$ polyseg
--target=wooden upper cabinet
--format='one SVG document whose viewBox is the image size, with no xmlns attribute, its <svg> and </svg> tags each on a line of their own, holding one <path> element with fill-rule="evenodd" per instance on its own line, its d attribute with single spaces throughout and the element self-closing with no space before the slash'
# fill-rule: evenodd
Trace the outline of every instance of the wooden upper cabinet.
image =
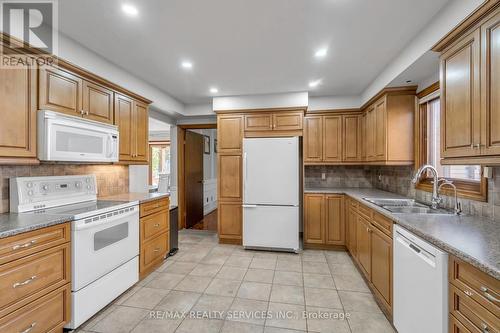
<svg viewBox="0 0 500 333">
<path fill-rule="evenodd" d="M 113 124 L 114 120 L 114 92 L 100 85 L 84 80 L 83 83 L 83 98 L 82 107 L 85 117 L 96 121 Z"/>
<path fill-rule="evenodd" d="M 135 154 L 134 161 L 148 162 L 149 156 L 149 141 L 148 122 L 149 118 L 148 113 L 148 105 L 134 100 L 135 134 Z"/>
<path fill-rule="evenodd" d="M 362 119 L 360 115 L 352 115 L 347 116 L 343 116 L 343 128 L 344 132 L 343 141 L 343 161 L 360 161 L 362 148 L 361 141 L 361 128 L 362 130 L 361 119 Z"/>
<path fill-rule="evenodd" d="M 321 194 L 306 194 L 304 199 L 304 242 L 311 244 L 325 244 L 325 234 L 326 230 L 325 225 L 325 196 Z"/>
<path fill-rule="evenodd" d="M 321 162 L 323 154 L 323 116 L 307 116 L 304 120 L 304 127 L 303 150 L 304 162 Z"/>
<path fill-rule="evenodd" d="M 387 129 L 386 100 L 387 99 L 383 98 L 375 103 L 374 118 L 375 116 L 374 124 L 375 130 L 375 160 L 382 161 L 386 159 L 387 153 Z"/>
<path fill-rule="evenodd" d="M 229 152 L 232 153 L 241 153 L 242 148 L 243 128 L 244 115 L 219 115 L 217 124 L 218 128 L 217 134 L 218 136 L 218 152 L 221 153 Z"/>
<path fill-rule="evenodd" d="M 366 118 L 365 131 L 366 135 L 365 140 L 365 151 L 367 161 L 374 161 L 375 159 L 375 109 L 374 105 L 369 106 L 366 112 Z"/>
<path fill-rule="evenodd" d="M 481 90 L 481 119 L 481 140 L 482 144 L 481 155 L 500 155 L 500 14 L 498 11 L 495 15 L 482 24 L 480 29 L 481 37 Z"/>
<path fill-rule="evenodd" d="M 360 139 L 359 143 L 361 147 L 361 161 L 366 161 L 367 158 L 366 141 L 367 134 L 366 129 L 366 124 L 367 114 L 363 113 L 360 118 L 361 124 L 360 135 Z"/>
<path fill-rule="evenodd" d="M 480 83 L 479 77 L 480 67 L 480 37 L 479 28 L 463 38 L 456 44 L 443 53 L 440 58 L 441 106 L 441 146 L 443 158 L 471 156 L 480 154 Z"/>
<path fill-rule="evenodd" d="M 342 116 L 323 116 L 323 161 L 328 162 L 342 162 Z"/>
<path fill-rule="evenodd" d="M 303 130 L 303 111 L 299 111 L 297 112 L 277 112 L 272 114 L 273 130 L 285 130 L 289 131 L 296 130 Z"/>
<path fill-rule="evenodd" d="M 242 158 L 241 154 L 236 155 L 218 154 L 218 164 L 219 174 L 218 181 L 219 201 L 237 201 L 241 202 L 242 198 Z"/>
<path fill-rule="evenodd" d="M 344 195 L 325 195 L 325 225 L 326 229 L 325 234 L 325 243 L 333 245 L 345 245 L 345 232 L 344 209 Z"/>
<path fill-rule="evenodd" d="M 0 68 L 0 163 L 16 162 L 16 158 L 29 158 L 32 162 L 36 162 L 36 113 L 37 109 L 36 98 L 37 93 L 36 70 L 29 67 L 22 67 L 24 68 L 12 69 Z"/>
<path fill-rule="evenodd" d="M 45 67 L 40 69 L 39 74 L 39 109 L 44 110 L 50 110 L 64 113 L 72 115 L 82 115 L 82 91 L 83 81 L 81 78 L 61 69 L 50 67 Z"/>
<path fill-rule="evenodd" d="M 255 113 L 253 114 L 249 114 L 244 116 L 245 123 L 244 128 L 245 131 L 267 131 L 272 130 L 273 126 L 273 118 L 272 114 L 268 113 L 261 114 L 259 113 Z"/>
<path fill-rule="evenodd" d="M 129 161 L 134 159 L 135 141 L 133 130 L 134 125 L 135 127 L 134 121 L 133 100 L 125 96 L 116 93 L 115 98 L 115 123 L 118 127 L 119 133 L 119 157 L 120 161 Z"/>
</svg>

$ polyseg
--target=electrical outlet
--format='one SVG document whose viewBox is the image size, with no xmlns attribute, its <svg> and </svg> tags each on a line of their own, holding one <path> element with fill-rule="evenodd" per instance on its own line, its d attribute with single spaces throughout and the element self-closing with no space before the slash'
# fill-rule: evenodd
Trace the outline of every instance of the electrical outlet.
<svg viewBox="0 0 500 333">
<path fill-rule="evenodd" d="M 326 173 L 323 172 L 321 175 L 321 179 L 324 180 L 326 180 Z"/>
<path fill-rule="evenodd" d="M 380 173 L 378 176 L 378 181 L 381 182 L 382 180 L 382 176 Z"/>
</svg>

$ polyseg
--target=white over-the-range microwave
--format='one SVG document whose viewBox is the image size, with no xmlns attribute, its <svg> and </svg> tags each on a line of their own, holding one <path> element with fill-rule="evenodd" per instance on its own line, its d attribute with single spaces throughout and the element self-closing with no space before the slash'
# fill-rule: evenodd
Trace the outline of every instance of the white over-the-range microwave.
<svg viewBox="0 0 500 333">
<path fill-rule="evenodd" d="M 117 126 L 111 125 L 74 116 L 67 115 L 56 112 L 44 110 L 38 110 L 38 159 L 42 161 L 83 162 L 118 162 L 119 158 L 119 134 Z"/>
</svg>

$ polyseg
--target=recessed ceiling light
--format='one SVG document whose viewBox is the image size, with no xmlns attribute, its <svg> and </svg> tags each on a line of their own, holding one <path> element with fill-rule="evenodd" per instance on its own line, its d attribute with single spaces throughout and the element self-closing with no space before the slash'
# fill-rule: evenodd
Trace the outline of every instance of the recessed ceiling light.
<svg viewBox="0 0 500 333">
<path fill-rule="evenodd" d="M 315 81 L 310 81 L 309 83 L 309 87 L 313 88 L 318 86 L 321 82 L 321 80 L 313 80 Z"/>
<path fill-rule="evenodd" d="M 215 94 L 219 92 L 218 88 L 214 87 L 213 87 L 211 88 L 210 89 L 210 93 Z"/>
<path fill-rule="evenodd" d="M 325 48 L 321 48 L 316 51 L 314 55 L 315 55 L 316 58 L 322 58 L 326 56 L 327 54 L 328 50 L 325 46 Z"/>
<path fill-rule="evenodd" d="M 122 11 L 126 14 L 130 16 L 137 16 L 138 14 L 138 9 L 134 6 L 130 4 L 123 4 L 122 7 Z"/>
<path fill-rule="evenodd" d="M 190 69 L 194 66 L 193 65 L 190 61 L 182 61 L 181 66 L 182 68 L 186 69 Z"/>
</svg>

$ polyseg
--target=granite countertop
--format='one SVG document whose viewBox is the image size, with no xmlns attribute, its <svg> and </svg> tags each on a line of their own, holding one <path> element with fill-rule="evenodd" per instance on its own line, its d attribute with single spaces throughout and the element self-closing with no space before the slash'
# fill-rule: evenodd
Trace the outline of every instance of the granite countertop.
<svg viewBox="0 0 500 333">
<path fill-rule="evenodd" d="M 411 232 L 447 252 L 456 256 L 495 278 L 500 280 L 500 222 L 480 217 L 464 215 L 459 216 L 453 215 L 411 214 L 395 214 L 362 199 L 367 197 L 376 198 L 406 198 L 400 195 L 376 189 L 350 188 L 306 188 L 304 193 L 330 193 L 345 194 L 361 202 L 365 205 L 386 216 Z"/>
<path fill-rule="evenodd" d="M 168 197 L 170 197 L 170 193 L 165 193 L 155 192 L 151 193 L 145 192 L 128 192 L 124 193 L 115 195 L 100 197 L 99 196 L 98 200 L 123 201 L 139 201 L 139 203 L 144 203 L 150 201 Z"/>
<path fill-rule="evenodd" d="M 0 214 L 0 238 L 4 238 L 31 231 L 47 227 L 54 225 L 72 221 L 73 219 L 73 215 L 55 215 L 31 213 L 7 213 L 3 214 Z"/>
</svg>

